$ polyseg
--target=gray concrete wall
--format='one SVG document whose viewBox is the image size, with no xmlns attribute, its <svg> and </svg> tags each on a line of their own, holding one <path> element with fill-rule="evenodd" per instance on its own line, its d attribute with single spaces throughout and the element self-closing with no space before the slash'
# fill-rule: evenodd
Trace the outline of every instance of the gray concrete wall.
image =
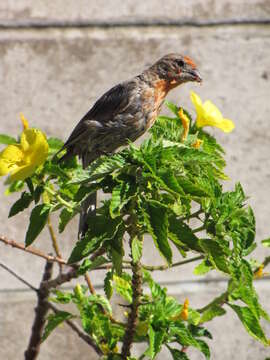
<svg viewBox="0 0 270 360">
<path fill-rule="evenodd" d="M 133 76 L 164 54 L 177 51 L 189 55 L 196 60 L 204 79 L 203 86 L 198 87 L 193 84 L 174 90 L 168 98 L 192 110 L 189 98 L 189 90 L 194 89 L 205 99 L 209 98 L 222 109 L 224 115 L 234 120 L 236 125 L 235 131 L 228 135 L 213 130 L 227 151 L 228 168 L 227 172 L 231 179 L 225 186 L 232 189 L 234 181 L 241 181 L 257 216 L 257 232 L 258 240 L 269 236 L 270 158 L 269 94 L 270 90 L 270 1 L 251 0 L 247 1 L 231 0 L 147 1 L 112 1 L 60 0 L 54 1 L 12 0 L 1 0 L 0 5 L 0 132 L 16 135 L 20 130 L 19 112 L 23 112 L 32 124 L 42 129 L 48 134 L 66 138 L 79 119 L 102 93 L 117 82 Z M 35 296 L 21 284 L 0 268 L 0 359 L 22 359 L 31 329 Z M 215 339 L 210 343 L 214 359 L 264 359 L 270 351 L 251 339 L 232 313 L 209 324 Z M 225 283 L 219 274 L 212 274 L 204 281 L 198 282 L 192 273 L 193 265 L 183 268 L 170 270 L 169 275 L 161 272 L 156 275 L 181 302 L 188 296 L 192 306 L 202 306 L 225 288 Z M 42 346 L 40 359 L 84 359 L 95 358 L 82 341 L 77 338 L 64 326 Z M 0 259 L 37 287 L 40 280 L 39 274 L 44 264 L 43 260 L 7 247 L 0 243 Z M 23 213 L 13 219 L 7 219 L 8 208 L 16 196 L 5 197 L 2 184 L 0 190 L 0 233 L 23 243 L 27 223 L 28 213 Z M 58 239 L 63 249 L 63 256 L 67 257 L 76 239 L 76 222 Z M 258 290 L 264 306 L 270 313 L 270 280 L 258 281 Z M 48 234 L 45 229 L 35 245 L 45 251 L 51 251 Z M 160 263 L 158 256 L 149 244 L 144 256 L 146 264 Z M 102 283 L 102 272 L 93 274 L 93 281 L 99 287 Z M 267 252 L 260 245 L 257 251 L 258 258 L 262 260 Z M 194 353 L 191 360 L 202 359 L 201 355 Z M 166 359 L 168 354 L 162 354 L 159 359 Z M 143 22 L 148 23 L 147 27 L 142 26 Z"/>
</svg>

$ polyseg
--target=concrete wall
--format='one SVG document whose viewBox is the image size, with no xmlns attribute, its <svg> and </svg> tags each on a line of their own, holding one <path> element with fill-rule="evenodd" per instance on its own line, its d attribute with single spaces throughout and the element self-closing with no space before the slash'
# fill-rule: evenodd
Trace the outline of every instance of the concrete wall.
<svg viewBox="0 0 270 360">
<path fill-rule="evenodd" d="M 56 0 L 52 2 L 36 0 L 1 0 L 0 5 L 0 132 L 16 135 L 20 130 L 19 112 L 23 112 L 30 123 L 44 130 L 47 134 L 66 138 L 82 115 L 86 112 L 97 97 L 114 84 L 136 74 L 165 53 L 178 52 L 189 55 L 195 59 L 204 79 L 202 88 L 191 83 L 170 93 L 169 99 L 192 109 L 189 98 L 189 91 L 194 88 L 204 99 L 208 98 L 218 105 L 224 114 L 235 121 L 236 129 L 229 136 L 213 130 L 227 151 L 228 173 L 232 180 L 224 186 L 232 189 L 234 181 L 241 181 L 250 199 L 256 215 L 258 241 L 269 236 L 270 158 L 269 94 L 270 90 L 270 0 L 203 0 L 131 1 Z M 33 318 L 35 295 L 28 291 L 23 285 L 0 268 L 0 359 L 21 359 L 27 344 Z M 263 359 L 270 355 L 270 351 L 251 339 L 232 313 L 209 324 L 215 339 L 210 342 L 214 359 Z M 174 294 L 182 301 L 188 296 L 192 306 L 202 306 L 224 289 L 226 284 L 219 274 L 212 274 L 205 280 L 198 282 L 192 274 L 193 265 L 183 268 L 170 270 L 169 275 L 161 272 L 155 276 Z M 89 355 L 88 347 L 64 326 L 41 347 L 40 359 L 95 359 L 94 355 Z M 0 260 L 11 267 L 34 285 L 38 285 L 44 262 L 40 259 L 7 247 L 0 243 Z M 23 243 L 29 214 L 23 213 L 13 219 L 7 220 L 8 208 L 17 196 L 5 197 L 1 186 L 0 233 Z M 63 256 L 67 257 L 76 239 L 76 221 L 59 240 L 63 249 Z M 270 291 L 269 280 L 258 281 L 258 290 L 264 306 L 270 311 Z M 45 251 L 51 251 L 48 234 L 45 229 L 35 245 Z M 145 256 L 145 263 L 161 262 L 149 244 Z M 92 274 L 94 283 L 99 287 L 102 283 L 102 272 Z M 267 252 L 260 245 L 257 251 L 258 258 L 262 260 Z M 194 352 L 191 360 L 202 359 L 201 355 Z M 169 358 L 167 354 L 162 354 L 159 359 Z"/>
</svg>

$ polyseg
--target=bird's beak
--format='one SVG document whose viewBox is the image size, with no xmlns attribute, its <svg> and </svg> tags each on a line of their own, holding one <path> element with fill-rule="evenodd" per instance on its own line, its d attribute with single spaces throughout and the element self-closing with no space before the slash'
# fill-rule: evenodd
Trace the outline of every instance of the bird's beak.
<svg viewBox="0 0 270 360">
<path fill-rule="evenodd" d="M 202 78 L 198 70 L 197 69 L 193 69 L 188 71 L 189 75 L 191 75 L 193 81 L 199 82 L 200 83 L 202 82 Z"/>
</svg>

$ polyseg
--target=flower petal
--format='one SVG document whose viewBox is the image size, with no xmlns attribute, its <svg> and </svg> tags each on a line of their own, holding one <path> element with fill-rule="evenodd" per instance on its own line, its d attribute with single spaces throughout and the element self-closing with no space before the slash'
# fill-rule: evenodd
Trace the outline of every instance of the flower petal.
<svg viewBox="0 0 270 360">
<path fill-rule="evenodd" d="M 48 153 L 48 144 L 46 138 L 46 137 L 40 130 L 34 129 L 30 128 L 32 129 L 27 129 L 22 133 L 21 140 L 21 144 L 22 148 L 25 153 L 25 157 L 29 160 L 27 161 L 30 162 L 36 165 L 40 165 L 46 160 Z"/>
<path fill-rule="evenodd" d="M 221 123 L 220 123 L 218 127 L 216 124 L 216 127 L 220 128 L 222 130 L 227 133 L 231 132 L 235 127 L 235 125 L 233 121 L 229 119 L 223 119 Z"/>
<path fill-rule="evenodd" d="M 203 105 L 205 112 L 206 114 L 207 112 L 207 116 L 215 118 L 216 120 L 224 118 L 223 117 L 221 113 L 217 107 L 209 100 L 207 100 Z"/>
<path fill-rule="evenodd" d="M 34 173 L 36 166 L 32 164 L 27 164 L 25 165 L 20 167 L 16 167 L 15 169 L 11 171 L 11 175 L 10 178 L 11 182 L 19 180 L 23 180 L 30 176 Z"/>
<path fill-rule="evenodd" d="M 23 154 L 19 146 L 17 145 L 8 145 L 0 154 L 0 176 L 2 176 L 8 174 L 13 169 L 18 167 L 18 163 L 19 164 L 22 162 Z"/>
</svg>

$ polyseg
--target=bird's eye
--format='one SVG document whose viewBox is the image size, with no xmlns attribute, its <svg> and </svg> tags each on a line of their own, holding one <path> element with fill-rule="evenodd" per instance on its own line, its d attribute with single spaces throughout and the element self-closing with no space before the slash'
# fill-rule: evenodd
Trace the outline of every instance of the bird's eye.
<svg viewBox="0 0 270 360">
<path fill-rule="evenodd" d="M 183 60 L 179 59 L 181 60 L 176 60 L 177 65 L 180 67 L 184 67 L 184 63 L 185 64 Z"/>
</svg>

